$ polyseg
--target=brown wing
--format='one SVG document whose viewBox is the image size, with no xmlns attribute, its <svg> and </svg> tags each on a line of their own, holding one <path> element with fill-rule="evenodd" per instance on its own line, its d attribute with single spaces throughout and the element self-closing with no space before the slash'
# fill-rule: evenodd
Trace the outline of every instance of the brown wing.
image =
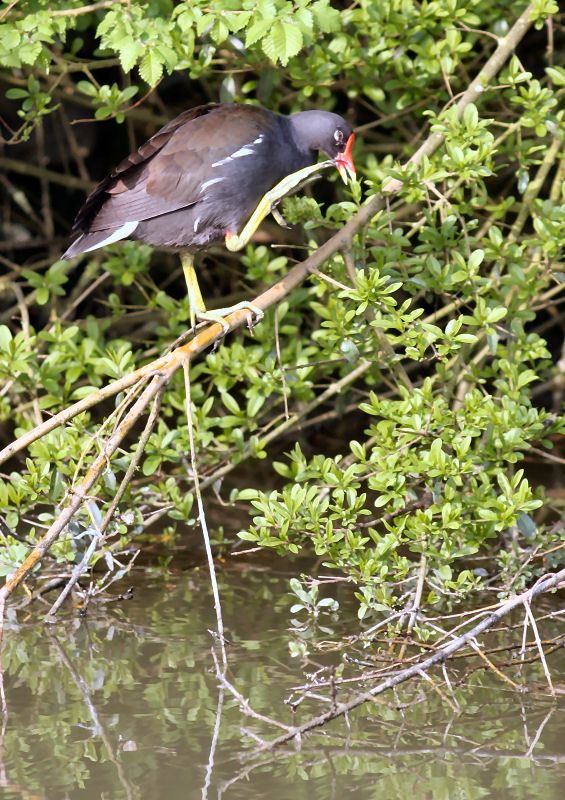
<svg viewBox="0 0 565 800">
<path fill-rule="evenodd" d="M 203 184 L 221 176 L 221 162 L 257 138 L 261 133 L 275 125 L 277 116 L 263 109 L 247 105 L 228 104 L 201 106 L 184 112 L 169 123 L 134 153 L 128 156 L 91 194 L 77 216 L 73 229 L 91 232 L 116 229 L 127 222 L 147 220 L 189 206 L 204 198 L 201 192 Z"/>
</svg>

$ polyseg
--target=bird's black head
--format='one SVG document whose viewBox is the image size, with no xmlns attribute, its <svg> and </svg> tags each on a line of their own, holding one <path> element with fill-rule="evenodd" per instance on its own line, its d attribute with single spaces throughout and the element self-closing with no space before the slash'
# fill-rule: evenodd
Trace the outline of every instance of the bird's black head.
<svg viewBox="0 0 565 800">
<path fill-rule="evenodd" d="M 353 179 L 356 173 L 352 155 L 352 148 L 355 136 L 348 122 L 338 115 L 330 112 L 315 110 L 294 113 L 290 118 L 294 138 L 296 143 L 301 150 L 323 151 L 335 164 L 343 179 L 347 184 L 347 176 Z"/>
</svg>

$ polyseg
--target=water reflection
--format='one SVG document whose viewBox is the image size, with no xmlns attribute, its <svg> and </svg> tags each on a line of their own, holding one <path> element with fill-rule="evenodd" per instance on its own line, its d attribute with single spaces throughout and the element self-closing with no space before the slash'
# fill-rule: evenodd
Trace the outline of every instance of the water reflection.
<svg viewBox="0 0 565 800">
<path fill-rule="evenodd" d="M 477 672 L 455 690 L 458 707 L 432 688 L 412 684 L 305 739 L 299 752 L 293 747 L 257 755 L 253 736 L 274 737 L 278 732 L 241 713 L 237 699 L 218 689 L 211 652 L 212 641 L 208 632 L 215 620 L 206 574 L 201 570 L 165 578 L 138 570 L 134 598 L 123 604 L 92 606 L 86 619 L 68 616 L 48 628 L 24 610 L 12 615 L 6 631 L 3 654 L 7 716 L 0 734 L 0 798 L 109 798 L 113 800 L 218 798 L 266 800 L 329 798 L 466 798 L 562 798 L 565 769 L 565 708 L 561 693 L 554 704 L 540 683 L 540 692 L 521 696 L 496 679 Z M 227 572 L 221 576 L 224 616 L 229 638 L 229 677 L 258 713 L 292 724 L 295 720 L 285 701 L 305 678 L 301 665 L 289 657 L 287 640 L 288 606 L 279 600 L 287 590 L 287 579 L 264 572 Z M 563 656 L 551 656 L 555 682 L 564 665 Z M 295 713 L 303 718 L 318 709 L 305 703 Z M 329 661 L 326 657 L 306 668 L 311 672 Z"/>
</svg>

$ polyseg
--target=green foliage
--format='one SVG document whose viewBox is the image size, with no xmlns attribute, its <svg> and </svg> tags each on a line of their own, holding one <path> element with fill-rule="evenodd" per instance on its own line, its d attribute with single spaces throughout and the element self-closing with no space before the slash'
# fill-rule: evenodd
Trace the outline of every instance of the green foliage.
<svg viewBox="0 0 565 800">
<path fill-rule="evenodd" d="M 23 1 L 8 5 L 0 32 L 0 58 L 8 86 L 6 95 L 20 121 L 9 142 L 15 144 L 44 131 L 70 98 L 107 126 L 127 120 L 139 144 L 173 114 L 162 106 L 173 93 L 178 104 L 225 100 L 258 102 L 285 113 L 307 107 L 346 109 L 358 130 L 358 181 L 345 188 L 329 174 L 319 186 L 283 201 L 284 217 L 295 228 L 284 251 L 251 244 L 240 258 L 243 288 L 225 252 L 218 258 L 212 282 L 203 268 L 203 292 L 221 306 L 223 295 L 251 296 L 340 229 L 391 177 L 402 181 L 402 189 L 355 237 L 349 251 L 332 255 L 318 272 L 268 313 L 252 335 L 231 336 L 191 366 L 192 405 L 199 470 L 205 487 L 253 512 L 253 523 L 238 534 L 246 541 L 282 555 L 317 557 L 324 568 L 354 587 L 361 617 L 391 609 L 413 592 L 419 568 L 425 566 L 424 603 L 457 603 L 490 580 L 501 593 L 525 584 L 550 563 L 529 556 L 560 542 L 558 529 L 544 527 L 535 514 L 545 501 L 521 463 L 534 449 L 550 449 L 561 434 L 559 308 L 564 283 L 563 100 L 565 73 L 557 53 L 550 64 L 543 48 L 524 65 L 516 53 L 460 116 L 455 103 L 524 7 L 476 0 L 418 3 L 411 0 L 363 0 L 332 5 L 328 0 L 242 0 L 118 3 L 92 10 L 78 2 Z M 79 265 L 53 260 L 58 244 L 6 269 L 3 287 L 12 299 L 0 325 L 0 415 L 6 440 L 161 354 L 187 327 L 188 309 L 177 267 L 147 247 L 130 242 L 87 255 Z M 0 477 L 0 505 L 8 529 L 1 569 L 11 572 L 25 556 L 20 542 L 32 543 L 68 502 L 78 478 L 122 419 L 131 398 L 122 394 L 35 441 Z M 109 539 L 90 564 L 104 556 L 113 575 L 120 569 L 113 560 L 150 521 L 167 519 L 166 538 L 194 525 L 184 382 L 178 374 L 164 394 L 158 420 L 109 530 Z M 140 429 L 113 455 L 91 494 L 103 516 L 134 454 Z M 91 508 L 84 507 L 53 552 L 60 562 L 74 563 L 98 528 Z M 223 488 L 220 481 L 244 461 L 261 468 L 247 489 Z M 324 605 L 314 584 L 292 584 L 302 612 L 314 617 Z M 405 164 L 429 133 L 444 136 L 444 146 L 416 163 Z M 557 11 L 553 0 L 536 0 L 533 19 L 542 32 L 545 18 Z M 309 443 L 309 424 L 325 425 L 335 438 Z M 44 191 L 28 198 L 37 216 L 46 204 Z M 551 27 L 558 42 L 562 20 L 555 16 Z M 550 565 L 560 564 L 563 550 L 555 549 Z M 546 392 L 556 389 L 552 411 Z M 107 153 L 96 152 L 97 170 Z"/>
</svg>

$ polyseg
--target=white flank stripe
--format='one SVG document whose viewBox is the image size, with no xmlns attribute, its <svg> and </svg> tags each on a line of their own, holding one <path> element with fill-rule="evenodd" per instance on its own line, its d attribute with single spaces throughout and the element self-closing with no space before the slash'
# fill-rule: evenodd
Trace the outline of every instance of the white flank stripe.
<svg viewBox="0 0 565 800">
<path fill-rule="evenodd" d="M 196 218 L 193 225 L 193 229 L 196 234 L 197 230 L 200 220 L 200 216 Z"/>
<path fill-rule="evenodd" d="M 203 183 L 200 189 L 200 193 L 210 186 L 225 179 L 223 177 L 219 177 L 217 178 L 209 179 Z"/>
<path fill-rule="evenodd" d="M 252 155 L 254 154 L 254 150 L 251 148 L 247 146 L 241 148 L 237 151 L 233 153 L 231 157 L 234 158 L 238 158 L 243 156 Z"/>
<path fill-rule="evenodd" d="M 246 145 L 241 148 L 230 155 L 212 164 L 212 168 L 224 165 L 233 159 L 255 154 L 253 149 L 250 145 Z"/>
<path fill-rule="evenodd" d="M 105 239 L 82 252 L 90 252 L 123 239 L 130 235 L 134 232 L 140 221 L 131 221 L 125 223 L 119 228 L 113 232 Z"/>
</svg>

